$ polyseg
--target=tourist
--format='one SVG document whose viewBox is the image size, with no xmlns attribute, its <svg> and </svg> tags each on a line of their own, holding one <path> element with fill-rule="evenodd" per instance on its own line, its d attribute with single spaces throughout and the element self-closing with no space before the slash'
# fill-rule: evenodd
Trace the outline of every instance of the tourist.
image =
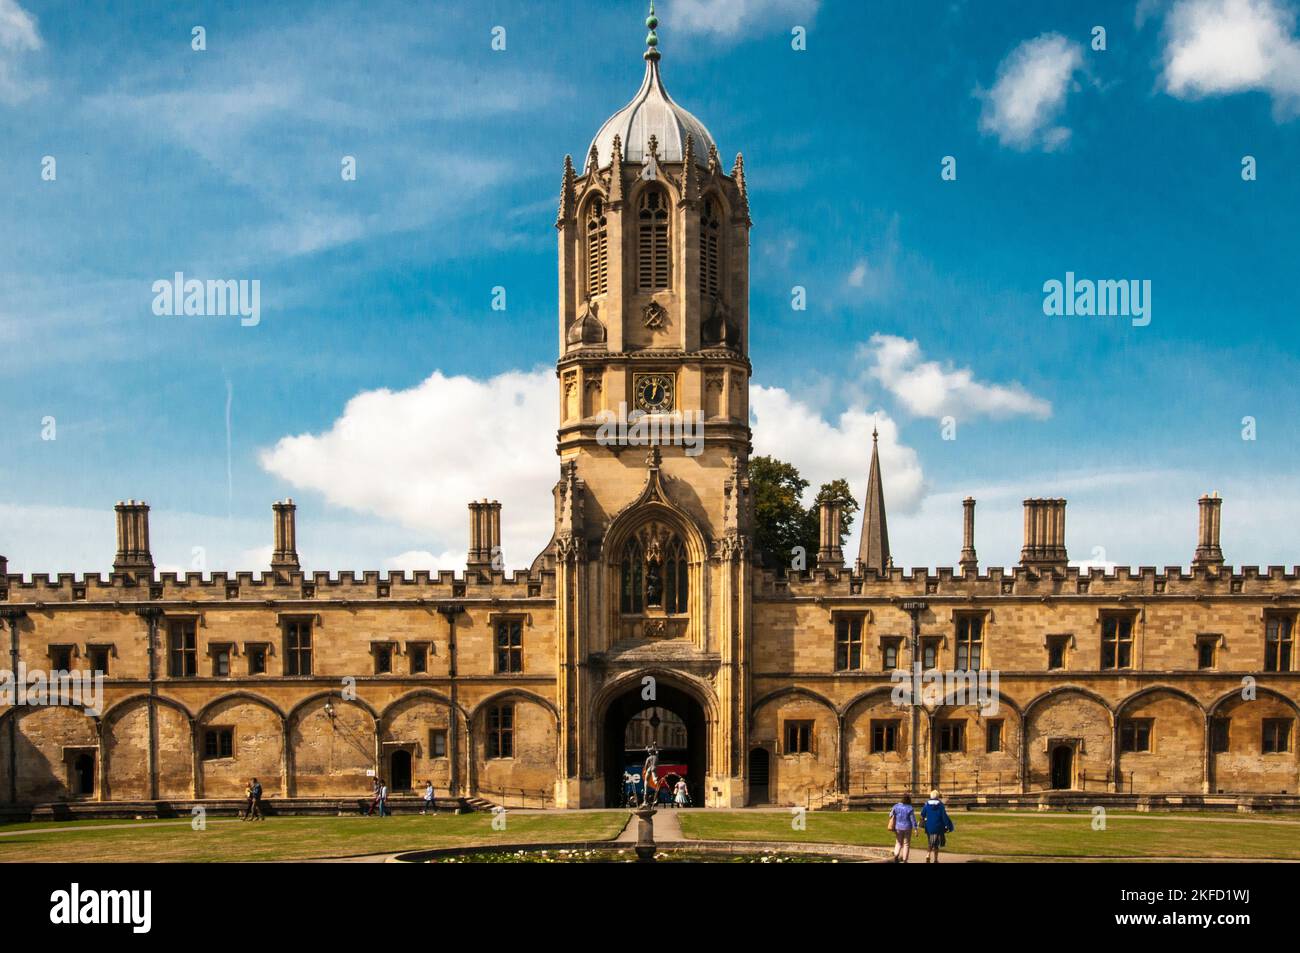
<svg viewBox="0 0 1300 953">
<path fill-rule="evenodd" d="M 243 810 L 239 814 L 240 821 L 247 820 L 251 817 L 253 801 L 251 782 L 245 786 L 244 796 L 245 802 Z"/>
<path fill-rule="evenodd" d="M 954 830 L 954 825 L 941 798 L 939 790 L 935 789 L 930 791 L 930 799 L 922 806 L 921 819 L 924 824 L 928 841 L 928 848 L 926 863 L 938 863 L 940 850 L 946 843 L 945 834 Z"/>
<path fill-rule="evenodd" d="M 423 797 L 423 804 L 421 812 L 422 815 L 435 810 L 434 805 L 434 789 L 432 780 L 427 780 L 425 791 Z"/>
<path fill-rule="evenodd" d="M 895 844 L 893 850 L 893 863 L 907 863 L 910 855 L 910 845 L 912 836 L 918 822 L 912 805 L 910 794 L 904 794 L 900 801 L 891 808 L 887 828 L 895 833 Z"/>
<path fill-rule="evenodd" d="M 262 786 L 256 777 L 251 779 L 250 789 L 251 801 L 250 799 L 249 812 L 250 818 L 254 820 L 264 820 L 264 815 L 261 807 L 262 791 Z"/>
<path fill-rule="evenodd" d="M 674 788 L 674 797 L 676 808 L 681 809 L 686 807 L 689 799 L 687 785 L 683 777 L 679 779 Z"/>
<path fill-rule="evenodd" d="M 379 815 L 381 818 L 388 814 L 387 803 L 388 789 L 386 784 L 381 777 L 380 781 L 378 794 L 379 808 Z"/>
</svg>

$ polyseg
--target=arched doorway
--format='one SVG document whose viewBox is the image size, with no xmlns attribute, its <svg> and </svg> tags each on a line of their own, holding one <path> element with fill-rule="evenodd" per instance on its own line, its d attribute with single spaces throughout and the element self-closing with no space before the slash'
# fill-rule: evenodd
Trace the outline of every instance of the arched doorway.
<svg viewBox="0 0 1300 953">
<path fill-rule="evenodd" d="M 404 749 L 393 750 L 390 760 L 390 771 L 389 788 L 391 793 L 406 792 L 412 789 L 412 762 L 411 751 Z"/>
<path fill-rule="evenodd" d="M 89 797 L 94 795 L 95 787 L 95 758 L 93 754 L 83 753 L 76 757 L 73 766 L 73 770 L 75 789 L 75 795 L 83 797 Z"/>
<path fill-rule="evenodd" d="M 1051 784 L 1053 789 L 1060 790 L 1068 790 L 1074 788 L 1074 776 L 1073 771 L 1074 751 L 1073 746 L 1066 744 L 1058 744 L 1053 748 L 1051 758 Z"/>
<path fill-rule="evenodd" d="M 769 799 L 769 778 L 770 754 L 766 748 L 759 747 L 751 750 L 749 757 L 749 798 L 750 804 L 766 804 Z"/>
<path fill-rule="evenodd" d="M 602 767 L 606 783 L 606 804 L 612 807 L 625 804 L 624 773 L 630 770 L 640 773 L 645 757 L 645 747 L 652 739 L 659 747 L 660 780 L 681 772 L 672 770 L 676 766 L 684 766 L 686 780 L 692 803 L 697 806 L 705 804 L 705 777 L 707 734 L 704 707 L 690 693 L 658 680 L 653 701 L 642 698 L 643 687 L 639 679 L 627 692 L 613 699 L 606 709 L 602 725 Z"/>
</svg>

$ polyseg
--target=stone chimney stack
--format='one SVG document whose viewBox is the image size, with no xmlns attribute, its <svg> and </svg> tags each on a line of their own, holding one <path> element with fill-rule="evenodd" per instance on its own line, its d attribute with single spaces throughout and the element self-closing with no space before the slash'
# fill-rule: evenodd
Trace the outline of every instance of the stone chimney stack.
<svg viewBox="0 0 1300 953">
<path fill-rule="evenodd" d="M 1042 570 L 1055 570 L 1064 572 L 1068 565 L 1068 559 L 1065 543 L 1065 515 L 1066 499 L 1025 499 L 1024 504 L 1024 544 L 1021 555 L 1021 566 Z"/>
<path fill-rule="evenodd" d="M 817 567 L 823 569 L 842 569 L 845 562 L 840 541 L 840 534 L 842 519 L 842 503 L 837 500 L 828 500 L 821 504 L 819 510 L 819 549 L 817 555 Z"/>
<path fill-rule="evenodd" d="M 470 519 L 470 542 L 466 568 L 473 570 L 492 572 L 494 556 L 500 555 L 500 522 L 501 504 L 497 501 L 482 500 L 469 503 Z"/>
<path fill-rule="evenodd" d="M 296 505 L 291 498 L 273 503 L 274 537 L 274 544 L 271 562 L 271 570 L 276 573 L 287 575 L 301 570 L 300 563 L 296 548 Z"/>
<path fill-rule="evenodd" d="M 1199 497 L 1199 518 L 1198 541 L 1192 568 L 1219 568 L 1225 563 L 1220 544 L 1220 522 L 1222 501 L 1217 492 Z"/>
<path fill-rule="evenodd" d="M 154 565 L 150 548 L 148 520 L 150 507 L 143 501 L 129 500 L 125 502 L 119 501 L 115 507 L 117 534 L 117 551 L 113 566 L 114 573 L 138 573 L 152 576 Z"/>
<path fill-rule="evenodd" d="M 968 497 L 963 501 L 963 545 L 960 556 L 959 567 L 963 574 L 978 572 L 978 562 L 976 550 L 974 544 L 974 519 L 976 502 L 974 498 Z"/>
</svg>

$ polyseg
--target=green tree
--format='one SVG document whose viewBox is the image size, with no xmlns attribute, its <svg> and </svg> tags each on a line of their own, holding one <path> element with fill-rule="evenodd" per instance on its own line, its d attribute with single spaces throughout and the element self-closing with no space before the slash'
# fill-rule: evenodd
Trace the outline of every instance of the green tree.
<svg viewBox="0 0 1300 953">
<path fill-rule="evenodd" d="M 809 567 L 813 563 L 818 548 L 819 524 L 818 511 L 821 501 L 839 499 L 843 506 L 841 525 L 841 546 L 848 533 L 858 504 L 849 491 L 847 481 L 841 478 L 824 484 L 820 489 L 811 507 L 806 509 L 800 501 L 809 484 L 794 466 L 769 456 L 751 458 L 749 465 L 749 477 L 755 517 L 755 545 L 764 565 L 770 568 L 785 568 L 791 565 L 794 546 L 803 547 Z"/>
</svg>

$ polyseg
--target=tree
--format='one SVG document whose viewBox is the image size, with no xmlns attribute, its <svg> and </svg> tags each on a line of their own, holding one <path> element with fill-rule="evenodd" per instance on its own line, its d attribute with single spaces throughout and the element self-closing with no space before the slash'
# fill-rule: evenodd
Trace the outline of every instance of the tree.
<svg viewBox="0 0 1300 953">
<path fill-rule="evenodd" d="M 846 480 L 841 478 L 824 484 L 820 489 L 811 507 L 806 509 L 800 501 L 809 484 L 794 466 L 769 456 L 751 458 L 749 465 L 749 479 L 755 519 L 755 545 L 764 565 L 770 568 L 785 568 L 791 566 L 794 558 L 792 551 L 795 547 L 802 547 L 808 566 L 814 561 L 819 544 L 819 506 L 823 501 L 837 499 L 842 503 L 840 543 L 847 537 L 858 504 L 851 494 Z"/>
</svg>

